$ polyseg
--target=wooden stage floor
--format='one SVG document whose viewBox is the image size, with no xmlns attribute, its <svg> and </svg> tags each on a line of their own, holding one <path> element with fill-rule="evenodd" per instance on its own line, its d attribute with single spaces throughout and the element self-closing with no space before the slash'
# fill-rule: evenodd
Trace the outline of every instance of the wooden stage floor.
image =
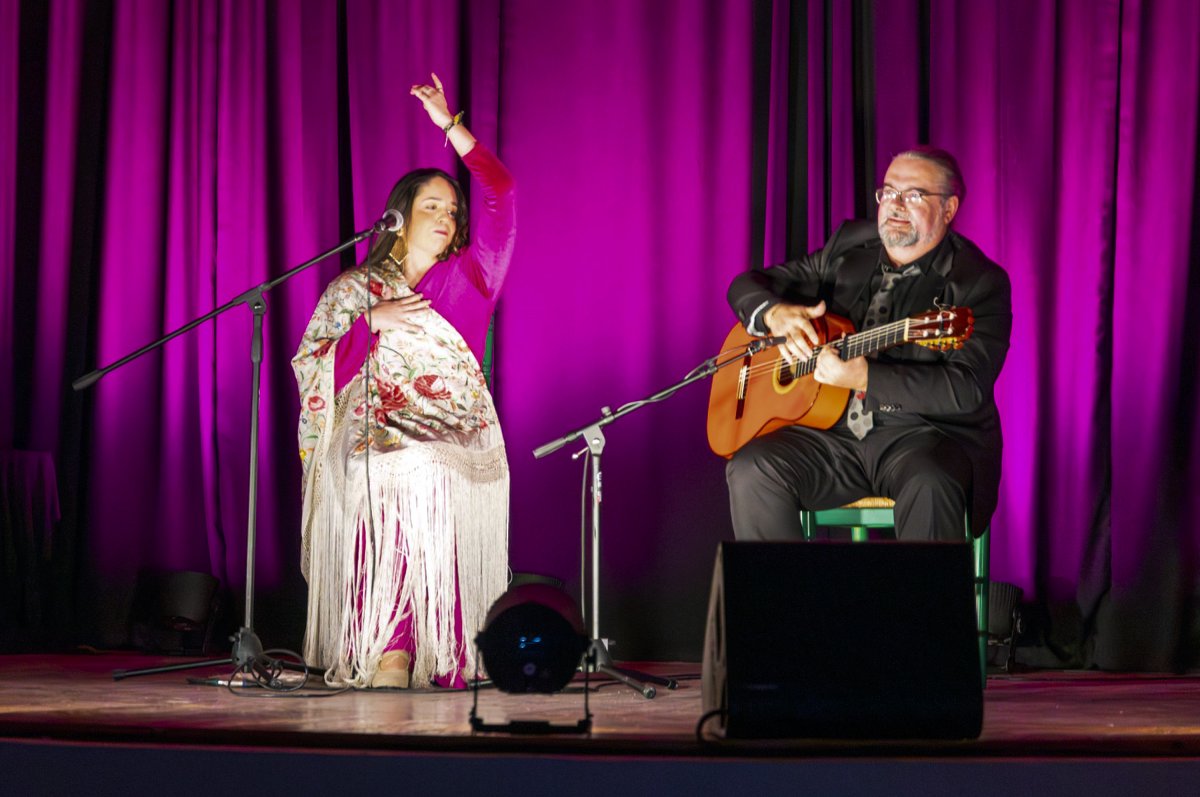
<svg viewBox="0 0 1200 797">
<path fill-rule="evenodd" d="M 593 679 L 589 702 L 594 724 L 590 735 L 530 736 L 470 733 L 471 693 L 442 690 L 329 692 L 313 687 L 281 697 L 263 690 L 189 684 L 188 677 L 225 676 L 227 667 L 148 675 L 113 682 L 111 671 L 181 661 L 124 654 L 0 656 L 0 772 L 29 774 L 28 766 L 46 767 L 42 774 L 62 784 L 83 755 L 138 751 L 137 761 L 147 762 L 149 752 L 189 751 L 199 772 L 216 773 L 203 754 L 284 752 L 293 760 L 326 761 L 321 771 L 331 776 L 330 758 L 396 758 L 411 768 L 422 758 L 454 773 L 473 772 L 491 786 L 486 793 L 508 793 L 495 774 L 520 761 L 523 774 L 573 764 L 581 774 L 589 761 L 609 772 L 621 761 L 632 779 L 621 795 L 642 793 L 637 767 L 652 767 L 659 781 L 654 793 L 671 793 L 697 777 L 713 794 L 740 784 L 788 782 L 827 785 L 809 793 L 874 793 L 872 776 L 899 794 L 908 771 L 921 794 L 958 793 L 955 782 L 972 782 L 971 793 L 1021 794 L 1020 778 L 1067 777 L 1054 794 L 1132 793 L 1151 783 L 1159 794 L 1200 792 L 1200 677 L 1128 675 L 1051 671 L 991 676 L 985 694 L 985 725 L 979 740 L 862 742 L 696 739 L 701 699 L 698 663 L 640 664 L 646 671 L 680 677 L 678 690 L 660 689 L 654 700 L 607 679 Z M 584 712 L 580 688 L 555 695 L 510 695 L 487 689 L 480 692 L 479 715 L 490 723 L 524 719 L 573 724 Z M 523 784 L 520 793 L 600 794 L 595 775 L 562 790 Z M 192 793 L 179 788 L 146 793 Z M 491 760 L 491 771 L 477 768 Z"/>
</svg>

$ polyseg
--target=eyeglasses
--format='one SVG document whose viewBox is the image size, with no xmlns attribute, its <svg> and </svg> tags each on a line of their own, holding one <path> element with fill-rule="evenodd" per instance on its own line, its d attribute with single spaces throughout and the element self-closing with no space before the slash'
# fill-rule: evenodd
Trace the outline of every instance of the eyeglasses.
<svg viewBox="0 0 1200 797">
<path fill-rule="evenodd" d="M 938 196 L 943 197 L 952 196 L 952 194 L 931 192 L 916 188 L 901 191 L 890 186 L 878 188 L 875 193 L 876 200 L 881 205 L 887 202 L 902 201 L 904 205 L 912 207 L 920 206 L 928 196 Z"/>
</svg>

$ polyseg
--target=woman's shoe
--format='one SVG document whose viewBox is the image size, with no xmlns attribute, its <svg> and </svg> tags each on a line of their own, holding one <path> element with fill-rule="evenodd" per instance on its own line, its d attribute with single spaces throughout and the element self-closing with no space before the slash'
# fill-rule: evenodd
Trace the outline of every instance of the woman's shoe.
<svg viewBox="0 0 1200 797">
<path fill-rule="evenodd" d="M 370 684 L 371 688 L 408 688 L 410 684 L 410 676 L 409 669 L 411 658 L 409 652 L 402 650 L 395 650 L 384 653 L 380 660 L 377 670 Z"/>
</svg>

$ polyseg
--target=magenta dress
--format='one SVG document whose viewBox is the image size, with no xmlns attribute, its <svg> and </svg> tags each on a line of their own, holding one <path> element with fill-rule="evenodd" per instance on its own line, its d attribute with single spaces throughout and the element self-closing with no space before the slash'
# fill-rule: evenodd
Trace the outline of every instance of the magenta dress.
<svg viewBox="0 0 1200 797">
<path fill-rule="evenodd" d="M 477 143 L 462 159 L 483 192 L 482 215 L 471 219 L 471 239 L 469 245 L 445 261 L 435 264 L 414 287 L 465 339 L 478 361 L 482 363 L 488 327 L 512 257 L 516 229 L 515 186 L 512 176 L 504 165 L 482 143 Z M 361 318 L 345 337 L 338 341 L 336 387 L 338 391 L 360 371 L 369 343 L 373 337 Z"/>
</svg>

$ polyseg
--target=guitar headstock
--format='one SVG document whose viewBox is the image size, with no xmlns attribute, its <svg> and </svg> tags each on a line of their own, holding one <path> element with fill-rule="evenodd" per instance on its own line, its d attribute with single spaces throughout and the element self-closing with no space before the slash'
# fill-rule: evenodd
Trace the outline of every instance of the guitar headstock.
<svg viewBox="0 0 1200 797">
<path fill-rule="evenodd" d="M 936 310 L 930 311 L 912 316 L 907 319 L 906 339 L 910 342 L 939 351 L 962 348 L 973 332 L 974 322 L 973 312 L 968 308 L 950 307 L 940 307 Z"/>
</svg>

